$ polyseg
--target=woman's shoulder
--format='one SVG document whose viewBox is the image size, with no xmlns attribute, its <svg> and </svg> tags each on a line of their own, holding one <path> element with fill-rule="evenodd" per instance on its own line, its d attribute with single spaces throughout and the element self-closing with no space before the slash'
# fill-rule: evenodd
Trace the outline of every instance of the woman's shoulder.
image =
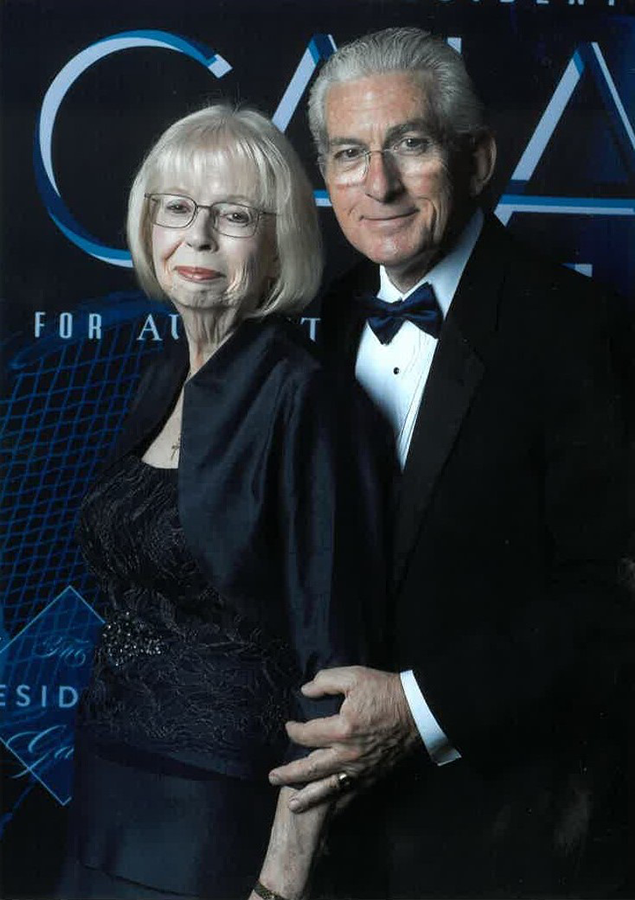
<svg viewBox="0 0 635 900">
<path fill-rule="evenodd" d="M 274 360 L 285 361 L 300 373 L 313 373 L 323 368 L 317 346 L 302 323 L 300 319 L 291 318 L 277 315 L 271 315 L 259 323 L 263 338 L 269 346 Z"/>
<path fill-rule="evenodd" d="M 284 392 L 296 395 L 305 388 L 319 385 L 330 379 L 322 362 L 320 351 L 304 326 L 299 320 L 272 314 L 264 319 L 248 321 L 241 328 L 243 338 L 235 343 L 233 364 L 240 366 L 247 379 L 256 377 L 262 387 L 267 383 L 279 384 Z"/>
<path fill-rule="evenodd" d="M 302 386 L 312 393 L 323 394 L 333 402 L 346 396 L 357 395 L 360 391 L 356 381 L 351 373 L 326 361 L 320 348 L 310 336 L 307 329 L 297 320 L 271 316 L 263 322 L 264 336 L 270 351 L 270 361 L 288 381 L 295 391 L 299 390 Z"/>
<path fill-rule="evenodd" d="M 324 360 L 319 346 L 310 338 L 306 329 L 298 323 L 289 319 L 274 321 L 267 322 L 271 328 L 270 337 L 273 355 L 279 362 L 286 386 L 296 408 L 303 408 L 319 418 L 325 416 L 340 423 L 347 423 L 353 432 L 372 434 L 392 450 L 392 433 L 382 414 L 365 393 L 349 369 Z"/>
<path fill-rule="evenodd" d="M 379 414 L 357 383 L 352 372 L 336 368 L 323 362 L 319 348 L 299 321 L 273 314 L 265 318 L 245 320 L 237 332 L 191 380 L 188 392 L 199 391 L 201 404 L 213 392 L 216 409 L 229 407 L 265 411 L 270 418 L 279 415 L 313 417 L 318 421 L 369 421 L 374 426 Z"/>
</svg>

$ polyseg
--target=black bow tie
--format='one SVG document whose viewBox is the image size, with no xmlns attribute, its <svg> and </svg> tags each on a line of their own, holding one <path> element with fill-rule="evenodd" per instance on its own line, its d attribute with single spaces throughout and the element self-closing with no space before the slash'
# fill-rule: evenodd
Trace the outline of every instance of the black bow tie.
<svg viewBox="0 0 635 900">
<path fill-rule="evenodd" d="M 424 283 L 411 294 L 407 299 L 389 303 L 373 296 L 365 296 L 361 298 L 362 308 L 369 325 L 381 343 L 386 344 L 390 342 L 406 320 L 410 321 L 425 332 L 436 338 L 439 334 L 443 320 L 443 316 L 432 286 L 428 283 Z"/>
</svg>

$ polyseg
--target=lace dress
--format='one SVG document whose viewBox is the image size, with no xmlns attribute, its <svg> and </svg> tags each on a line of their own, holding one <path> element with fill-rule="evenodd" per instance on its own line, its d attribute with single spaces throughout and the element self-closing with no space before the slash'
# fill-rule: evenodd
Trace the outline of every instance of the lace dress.
<svg viewBox="0 0 635 900">
<path fill-rule="evenodd" d="M 77 534 L 84 553 L 107 594 L 106 622 L 97 652 L 91 681 L 80 703 L 74 817 L 78 857 L 84 866 L 144 885 L 193 896 L 218 897 L 247 896 L 263 859 L 277 795 L 266 782 L 266 771 L 282 759 L 287 744 L 283 726 L 290 709 L 290 684 L 295 674 L 290 650 L 278 639 L 231 610 L 202 574 L 184 542 L 177 506 L 177 471 L 152 468 L 131 454 L 120 461 L 88 494 L 83 505 Z"/>
</svg>

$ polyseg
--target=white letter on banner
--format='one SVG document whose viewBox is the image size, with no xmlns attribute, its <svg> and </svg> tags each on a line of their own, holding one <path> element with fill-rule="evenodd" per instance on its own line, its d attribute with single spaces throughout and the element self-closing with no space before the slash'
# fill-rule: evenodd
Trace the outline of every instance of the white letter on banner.
<svg viewBox="0 0 635 900">
<path fill-rule="evenodd" d="M 146 319 L 137 339 L 139 341 L 144 341 L 146 338 L 146 332 L 149 332 L 152 336 L 152 341 L 162 341 L 152 315 L 153 314 L 149 314 Z"/>
<path fill-rule="evenodd" d="M 132 262 L 128 251 L 105 246 L 74 219 L 64 203 L 54 175 L 52 159 L 53 131 L 60 105 L 71 88 L 80 76 L 93 65 L 113 53 L 136 48 L 158 48 L 180 53 L 201 64 L 217 78 L 221 78 L 233 68 L 222 56 L 194 41 L 164 31 L 144 29 L 118 33 L 101 39 L 81 51 L 68 62 L 57 75 L 46 92 L 38 120 L 34 161 L 38 188 L 46 208 L 53 221 L 66 237 L 82 250 L 95 258 L 113 265 L 131 268 Z"/>
<path fill-rule="evenodd" d="M 60 709 L 74 706 L 77 702 L 78 698 L 78 694 L 75 688 L 69 685 L 61 685 L 59 688 L 59 697 L 58 704 Z M 68 692 L 70 692 L 70 699 L 68 696 Z"/>
<path fill-rule="evenodd" d="M 96 339 L 100 340 L 102 336 L 101 325 L 102 327 L 102 318 L 100 314 L 96 313 L 90 313 L 88 320 L 88 339 Z"/>
<path fill-rule="evenodd" d="M 31 704 L 30 693 L 30 689 L 29 685 L 23 684 L 19 684 L 16 690 L 16 694 L 17 698 L 16 707 L 27 707 Z"/>
<path fill-rule="evenodd" d="M 73 329 L 73 315 L 67 311 L 60 314 L 59 325 L 59 334 L 62 339 L 68 339 L 72 337 Z"/>
</svg>

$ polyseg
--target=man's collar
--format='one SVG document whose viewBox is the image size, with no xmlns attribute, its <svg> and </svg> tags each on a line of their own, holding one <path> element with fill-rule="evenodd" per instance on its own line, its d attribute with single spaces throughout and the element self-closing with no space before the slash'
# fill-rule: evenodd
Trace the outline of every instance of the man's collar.
<svg viewBox="0 0 635 900">
<path fill-rule="evenodd" d="M 450 252 L 428 271 L 424 277 L 404 295 L 390 281 L 384 267 L 380 265 L 380 288 L 378 294 L 379 298 L 388 302 L 393 302 L 407 297 L 423 283 L 429 283 L 433 287 L 444 317 L 446 316 L 466 265 L 481 232 L 484 220 L 483 211 L 479 208 L 474 213 Z"/>
</svg>

